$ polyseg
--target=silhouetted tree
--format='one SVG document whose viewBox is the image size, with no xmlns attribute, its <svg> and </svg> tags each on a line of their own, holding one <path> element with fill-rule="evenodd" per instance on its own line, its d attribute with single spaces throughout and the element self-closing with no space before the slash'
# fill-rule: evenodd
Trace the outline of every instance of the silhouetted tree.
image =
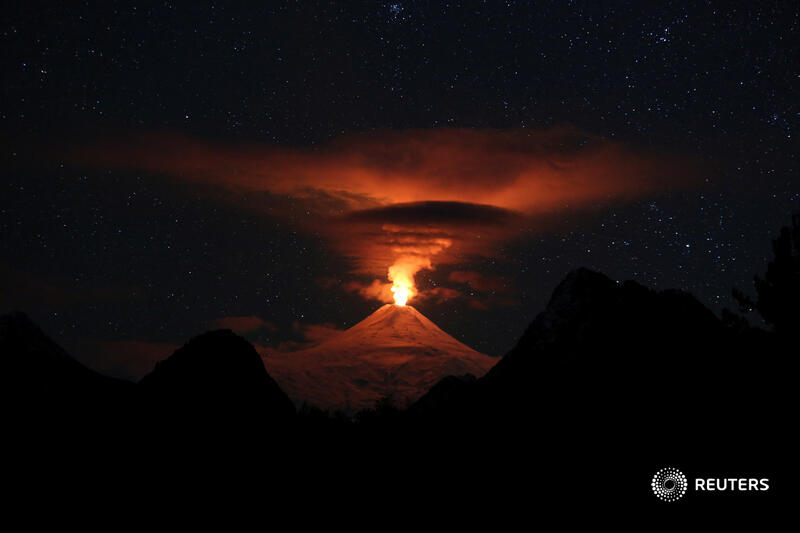
<svg viewBox="0 0 800 533">
<path fill-rule="evenodd" d="M 756 309 L 766 322 L 773 325 L 776 333 L 787 334 L 794 328 L 800 326 L 800 213 L 792 216 L 792 228 L 783 226 L 777 239 L 773 240 L 774 259 L 769 262 L 764 279 L 756 276 L 754 281 L 757 297 L 755 301 L 734 288 L 733 295 L 743 308 Z"/>
<path fill-rule="evenodd" d="M 359 411 L 355 416 L 356 420 L 363 425 L 378 424 L 383 424 L 391 422 L 397 418 L 400 413 L 400 411 L 395 404 L 393 397 L 390 395 L 379 398 L 375 403 L 374 407 Z"/>
<path fill-rule="evenodd" d="M 723 324 L 727 327 L 738 332 L 743 332 L 748 330 L 751 327 L 746 318 L 732 311 L 727 308 L 723 308 L 721 312 L 721 319 Z M 742 297 L 747 298 L 739 291 L 734 288 L 734 295 L 738 298 Z M 752 302 L 746 307 L 751 308 L 752 306 Z"/>
</svg>

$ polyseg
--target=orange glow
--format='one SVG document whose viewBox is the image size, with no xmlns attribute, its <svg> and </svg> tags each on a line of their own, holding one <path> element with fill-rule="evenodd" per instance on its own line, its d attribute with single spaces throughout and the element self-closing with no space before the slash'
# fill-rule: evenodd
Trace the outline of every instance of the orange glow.
<svg viewBox="0 0 800 533">
<path fill-rule="evenodd" d="M 423 268 L 431 268 L 430 259 L 414 256 L 404 256 L 397 259 L 393 265 L 389 267 L 388 274 L 389 280 L 393 282 L 391 290 L 396 305 L 404 306 L 409 299 L 416 295 L 416 290 L 414 282 L 414 274 Z"/>
<path fill-rule="evenodd" d="M 220 144 L 172 134 L 153 134 L 104 141 L 69 150 L 68 158 L 76 163 L 105 168 L 122 168 L 156 173 L 172 179 L 197 183 L 198 190 L 273 218 L 289 220 L 294 227 L 320 237 L 350 263 L 350 274 L 357 277 L 340 284 L 344 290 L 387 303 L 461 298 L 461 292 L 446 286 L 416 288 L 414 277 L 421 270 L 432 270 L 434 264 L 453 270 L 447 282 L 469 286 L 472 291 L 503 293 L 506 289 L 505 283 L 468 269 L 471 258 L 490 257 L 502 260 L 506 242 L 548 230 L 562 220 L 574 219 L 577 213 L 625 203 L 666 189 L 673 190 L 692 185 L 704 174 L 701 165 L 689 158 L 631 145 L 568 127 L 556 127 L 544 130 L 446 129 L 365 132 L 341 136 L 323 145 L 302 148 L 262 144 Z"/>
<path fill-rule="evenodd" d="M 432 270 L 431 256 L 450 244 L 445 244 L 440 244 L 439 248 L 433 249 L 414 250 L 414 253 L 407 253 L 396 258 L 393 264 L 388 268 L 388 278 L 393 283 L 391 290 L 395 304 L 401 306 L 406 305 L 407 301 L 414 297 L 417 293 L 416 287 L 414 281 L 414 275 L 422 269 Z M 394 252 L 401 251 L 409 251 L 405 248 L 396 248 Z"/>
<path fill-rule="evenodd" d="M 409 297 L 411 293 L 411 289 L 408 287 L 398 282 L 395 282 L 391 289 L 396 305 L 401 306 L 405 306 Z"/>
<path fill-rule="evenodd" d="M 216 144 L 175 134 L 155 134 L 108 140 L 70 151 L 69 159 L 102 167 L 123 167 L 166 174 L 181 180 L 223 185 L 237 191 L 265 191 L 282 198 L 288 196 L 304 201 L 318 210 L 351 211 L 400 203 L 430 201 L 480 203 L 528 213 L 546 213 L 577 206 L 590 206 L 609 200 L 630 200 L 664 188 L 665 178 L 672 188 L 689 181 L 685 159 L 673 154 L 661 154 L 640 148 L 635 149 L 610 139 L 564 126 L 544 130 L 442 129 L 394 131 L 387 130 L 346 135 L 314 148 L 295 148 L 265 144 Z"/>
</svg>

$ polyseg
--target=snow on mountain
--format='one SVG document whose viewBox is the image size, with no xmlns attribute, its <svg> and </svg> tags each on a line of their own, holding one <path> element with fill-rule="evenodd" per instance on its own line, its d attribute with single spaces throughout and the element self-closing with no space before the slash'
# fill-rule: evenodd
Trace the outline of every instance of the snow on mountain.
<svg viewBox="0 0 800 533">
<path fill-rule="evenodd" d="M 312 348 L 288 353 L 265 356 L 264 362 L 269 374 L 273 376 L 285 392 L 299 405 L 304 402 L 326 409 L 350 412 L 372 407 L 378 399 L 389 396 L 399 406 L 415 401 L 445 376 L 471 374 L 480 377 L 492 367 L 497 359 L 477 352 L 447 334 L 413 307 L 386 304 L 351 328 Z"/>
</svg>

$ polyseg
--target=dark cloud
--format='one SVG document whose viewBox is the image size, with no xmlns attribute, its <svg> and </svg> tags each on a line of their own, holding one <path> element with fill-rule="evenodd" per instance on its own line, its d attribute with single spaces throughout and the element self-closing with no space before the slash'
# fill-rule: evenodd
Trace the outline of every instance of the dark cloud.
<svg viewBox="0 0 800 533">
<path fill-rule="evenodd" d="M 98 283 L 91 280 L 71 278 L 55 274 L 43 274 L 17 269 L 0 263 L 0 311 L 34 308 L 47 310 L 94 302 L 132 301 L 143 297 L 147 291 L 138 287 L 107 283 Z"/>
<path fill-rule="evenodd" d="M 345 217 L 345 221 L 360 222 L 372 222 L 380 224 L 400 224 L 418 226 L 435 225 L 502 225 L 511 223 L 519 218 L 519 214 L 504 208 L 489 205 L 460 202 L 425 201 L 390 205 L 376 208 L 355 211 Z"/>
<path fill-rule="evenodd" d="M 455 282 L 468 285 L 478 291 L 486 291 L 505 292 L 509 291 L 509 285 L 507 281 L 499 277 L 481 273 L 474 271 L 460 271 L 456 270 L 451 272 L 448 276 L 449 280 Z"/>
</svg>

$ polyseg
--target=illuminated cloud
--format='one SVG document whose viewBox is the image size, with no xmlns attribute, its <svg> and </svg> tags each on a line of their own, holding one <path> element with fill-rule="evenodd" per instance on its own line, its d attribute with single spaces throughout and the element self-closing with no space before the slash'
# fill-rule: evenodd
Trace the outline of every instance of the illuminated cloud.
<svg viewBox="0 0 800 533">
<path fill-rule="evenodd" d="M 175 179 L 236 191 L 263 193 L 261 208 L 274 215 L 287 217 L 308 230 L 323 235 L 338 252 L 352 261 L 352 272 L 357 278 L 343 287 L 372 299 L 391 302 L 390 280 L 412 285 L 415 274 L 448 264 L 457 266 L 470 256 L 492 256 L 504 242 L 520 234 L 520 229 L 567 210 L 592 209 L 690 185 L 696 176 L 693 163 L 678 156 L 630 146 L 563 126 L 546 130 L 446 129 L 370 132 L 343 136 L 321 146 L 294 148 L 260 144 L 225 145 L 173 135 L 147 136 L 98 143 L 71 152 L 72 161 L 96 166 L 152 171 Z M 449 281 L 468 284 L 479 291 L 488 282 L 479 275 L 453 274 Z M 300 208 L 307 216 L 295 216 Z"/>
<path fill-rule="evenodd" d="M 370 283 L 364 283 L 357 281 L 351 281 L 346 283 L 343 287 L 345 291 L 357 293 L 366 299 L 377 300 L 384 303 L 391 303 L 394 299 L 391 290 L 392 283 L 383 282 L 379 279 L 375 279 Z"/>
<path fill-rule="evenodd" d="M 263 144 L 227 145 L 192 139 L 177 135 L 153 135 L 106 141 L 70 151 L 73 161 L 104 167 L 119 167 L 159 172 L 184 180 L 219 184 L 243 190 L 263 191 L 300 198 L 336 198 L 353 209 L 402 203 L 436 201 L 488 205 L 526 212 L 541 212 L 589 203 L 630 198 L 677 183 L 688 178 L 682 158 L 641 149 L 635 150 L 617 142 L 569 128 L 554 128 L 546 130 L 444 129 L 369 132 L 344 136 L 322 146 L 291 148 Z"/>
<path fill-rule="evenodd" d="M 435 288 L 426 290 L 423 294 L 424 298 L 433 300 L 439 303 L 459 298 L 463 295 L 457 290 L 445 287 L 437 287 Z"/>
<path fill-rule="evenodd" d="M 238 333 L 245 333 L 265 329 L 273 332 L 277 330 L 275 324 L 255 316 L 232 316 L 228 317 L 219 318 L 213 321 L 213 326 L 222 329 L 229 329 Z"/>
<path fill-rule="evenodd" d="M 83 363 L 103 374 L 122 379 L 137 381 L 152 370 L 158 362 L 167 358 L 181 345 L 177 343 L 166 343 L 129 340 L 121 341 L 87 341 L 82 344 L 76 354 Z"/>
<path fill-rule="evenodd" d="M 274 346 L 255 344 L 257 351 L 263 356 L 268 356 L 273 354 L 296 351 L 313 347 L 339 334 L 342 330 L 338 329 L 334 324 L 329 323 L 315 324 L 295 322 L 292 325 L 292 330 L 295 335 L 301 338 L 301 340 L 290 340 L 281 342 Z"/>
</svg>

